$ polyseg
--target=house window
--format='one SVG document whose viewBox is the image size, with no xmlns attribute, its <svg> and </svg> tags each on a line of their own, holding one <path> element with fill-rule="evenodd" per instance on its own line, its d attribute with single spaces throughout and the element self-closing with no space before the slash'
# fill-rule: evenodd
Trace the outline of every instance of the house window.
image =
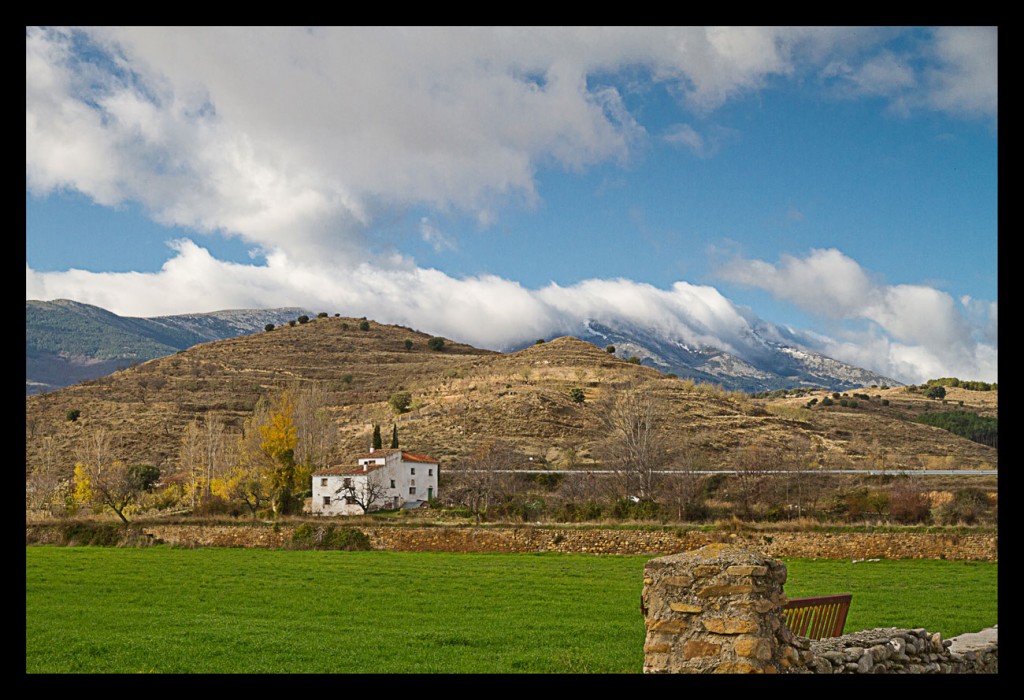
<svg viewBox="0 0 1024 700">
<path fill-rule="evenodd" d="M 330 505 L 331 503 L 331 497 L 329 496 L 324 496 L 323 499 L 323 505 Z"/>
<path fill-rule="evenodd" d="M 415 480 L 413 479 L 410 480 L 410 485 L 413 486 L 415 486 Z"/>
<path fill-rule="evenodd" d="M 350 488 L 351 486 L 351 479 L 349 478 L 344 478 L 343 483 L 343 487 L 346 488 Z"/>
<path fill-rule="evenodd" d="M 433 476 L 433 469 L 428 469 L 428 476 Z"/>
<path fill-rule="evenodd" d="M 410 474 L 413 475 L 415 475 L 415 468 L 411 468 L 410 470 Z"/>
<path fill-rule="evenodd" d="M 395 488 L 395 480 L 391 479 L 393 480 L 390 480 L 390 488 Z"/>
<path fill-rule="evenodd" d="M 326 478 L 322 478 L 321 481 L 321 485 L 322 487 L 326 487 L 328 484 L 328 479 Z"/>
<path fill-rule="evenodd" d="M 415 495 L 416 491 L 416 487 L 412 486 L 409 489 L 409 494 L 411 495 Z"/>
<path fill-rule="evenodd" d="M 348 496 L 344 499 L 346 504 L 350 505 L 354 505 L 357 503 L 356 502 L 355 498 L 351 496 Z"/>
</svg>

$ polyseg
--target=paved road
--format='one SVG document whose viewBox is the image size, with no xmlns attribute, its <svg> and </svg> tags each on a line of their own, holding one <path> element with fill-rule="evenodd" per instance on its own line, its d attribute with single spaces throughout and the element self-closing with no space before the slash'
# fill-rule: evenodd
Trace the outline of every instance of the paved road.
<svg viewBox="0 0 1024 700">
<path fill-rule="evenodd" d="M 831 470 L 816 469 L 812 470 L 765 470 L 759 474 L 849 474 L 869 476 L 885 475 L 894 476 L 900 475 L 919 476 L 992 476 L 998 475 L 998 470 L 939 470 L 929 469 L 907 470 L 892 469 L 884 470 Z M 492 470 L 500 473 L 549 474 L 615 474 L 615 470 L 564 470 L 522 469 L 524 470 Z M 695 470 L 691 471 L 673 470 L 657 470 L 656 474 L 737 474 L 737 470 Z M 451 471 L 482 472 L 491 470 L 448 470 Z"/>
</svg>

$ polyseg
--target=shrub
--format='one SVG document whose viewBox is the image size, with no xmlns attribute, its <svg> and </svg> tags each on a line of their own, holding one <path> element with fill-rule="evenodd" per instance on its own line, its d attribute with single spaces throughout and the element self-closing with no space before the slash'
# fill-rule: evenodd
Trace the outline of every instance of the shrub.
<svg viewBox="0 0 1024 700">
<path fill-rule="evenodd" d="M 884 406 L 889 406 L 890 402 L 889 399 L 882 399 L 881 404 Z"/>
<path fill-rule="evenodd" d="M 361 321 L 359 325 L 359 329 L 363 331 L 368 331 L 370 330 L 370 326 L 369 322 L 364 320 L 365 321 Z"/>
<path fill-rule="evenodd" d="M 269 323 L 265 325 L 264 330 L 268 332 L 271 331 L 275 329 L 275 325 L 273 323 Z"/>
<path fill-rule="evenodd" d="M 944 399 L 946 395 L 946 391 L 944 387 L 940 385 L 935 385 L 928 389 L 926 393 L 926 397 L 934 399 Z"/>
<path fill-rule="evenodd" d="M 960 524 L 971 525 L 976 524 L 982 519 L 988 506 L 987 499 L 982 491 L 974 487 L 967 487 L 956 491 L 951 501 L 940 508 L 938 514 L 942 524 L 951 525 Z"/>
<path fill-rule="evenodd" d="M 321 312 L 316 316 L 319 318 L 324 318 L 328 317 L 328 313 L 326 312 Z"/>
<path fill-rule="evenodd" d="M 356 551 L 368 551 L 372 548 L 368 536 L 363 532 L 355 528 L 345 527 L 338 528 L 333 524 L 325 526 L 315 526 L 305 523 L 295 528 L 292 535 L 291 548 L 299 549 L 333 550 Z"/>
<path fill-rule="evenodd" d="M 916 488 L 908 485 L 894 487 L 890 495 L 889 513 L 891 517 L 902 523 L 910 524 L 927 523 L 931 518 L 930 505 L 930 500 L 927 494 Z"/>
<path fill-rule="evenodd" d="M 445 347 L 445 342 L 443 338 L 439 337 L 433 337 L 428 340 L 427 344 L 430 350 L 435 351 L 440 351 Z"/>
<path fill-rule="evenodd" d="M 411 350 L 413 346 L 413 341 L 410 339 L 406 339 L 404 342 L 404 346 L 406 350 L 407 351 Z"/>
<path fill-rule="evenodd" d="M 70 422 L 75 422 L 79 418 L 81 413 L 79 409 L 71 409 L 66 412 L 66 420 Z"/>
<path fill-rule="evenodd" d="M 289 322 L 288 323 L 290 327 L 294 327 L 296 325 L 296 321 L 294 320 L 289 320 Z"/>
<path fill-rule="evenodd" d="M 641 365 L 641 359 L 637 356 L 631 356 L 628 360 L 628 362 L 639 365 L 640 363 Z"/>
<path fill-rule="evenodd" d="M 616 353 L 616 349 L 614 345 L 607 345 L 605 349 L 607 353 L 612 354 Z"/>
<path fill-rule="evenodd" d="M 403 413 L 407 411 L 412 402 L 412 397 L 410 392 L 406 391 L 398 391 L 391 395 L 389 399 L 389 403 L 394 410 L 398 413 Z"/>
<path fill-rule="evenodd" d="M 838 392 L 833 392 L 832 394 L 832 398 L 836 400 L 840 399 L 841 398 L 841 394 Z"/>
<path fill-rule="evenodd" d="M 341 327 L 341 328 L 343 331 L 347 331 L 349 328 L 349 326 L 347 322 L 342 322 Z"/>
<path fill-rule="evenodd" d="M 822 406 L 830 406 L 834 405 L 834 401 L 830 398 L 829 397 L 825 397 L 820 402 Z"/>
<path fill-rule="evenodd" d="M 309 319 L 308 315 L 303 314 L 299 316 L 297 320 L 299 324 L 304 324 L 308 323 Z"/>
<path fill-rule="evenodd" d="M 537 345 L 545 343 L 547 341 L 543 338 L 540 338 L 535 341 L 535 345 Z"/>
<path fill-rule="evenodd" d="M 580 387 L 574 387 L 569 390 L 569 396 L 571 400 L 575 403 L 584 403 L 585 399 L 585 394 L 584 390 Z"/>
</svg>

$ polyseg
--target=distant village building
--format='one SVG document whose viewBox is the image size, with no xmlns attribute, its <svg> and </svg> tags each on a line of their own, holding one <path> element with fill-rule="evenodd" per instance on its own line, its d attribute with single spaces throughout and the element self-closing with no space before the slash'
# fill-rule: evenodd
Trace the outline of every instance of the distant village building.
<svg viewBox="0 0 1024 700">
<path fill-rule="evenodd" d="M 437 496 L 439 462 L 429 457 L 396 449 L 372 449 L 369 453 L 356 457 L 356 465 L 337 465 L 315 472 L 312 476 L 311 513 L 321 515 L 359 515 L 373 510 L 417 507 Z"/>
</svg>

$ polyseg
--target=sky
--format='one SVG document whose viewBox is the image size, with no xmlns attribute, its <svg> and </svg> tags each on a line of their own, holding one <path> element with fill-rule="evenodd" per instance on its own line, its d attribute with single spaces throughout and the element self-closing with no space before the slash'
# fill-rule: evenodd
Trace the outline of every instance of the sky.
<svg viewBox="0 0 1024 700">
<path fill-rule="evenodd" d="M 753 329 L 909 384 L 943 376 L 997 382 L 998 114 L 997 27 L 104 27 L 26 27 L 26 299 L 71 299 L 135 317 L 289 306 L 398 324 L 480 347 L 504 350 L 578 331 L 587 320 L 637 325 L 689 346 L 709 343 L 742 355 Z"/>
</svg>

